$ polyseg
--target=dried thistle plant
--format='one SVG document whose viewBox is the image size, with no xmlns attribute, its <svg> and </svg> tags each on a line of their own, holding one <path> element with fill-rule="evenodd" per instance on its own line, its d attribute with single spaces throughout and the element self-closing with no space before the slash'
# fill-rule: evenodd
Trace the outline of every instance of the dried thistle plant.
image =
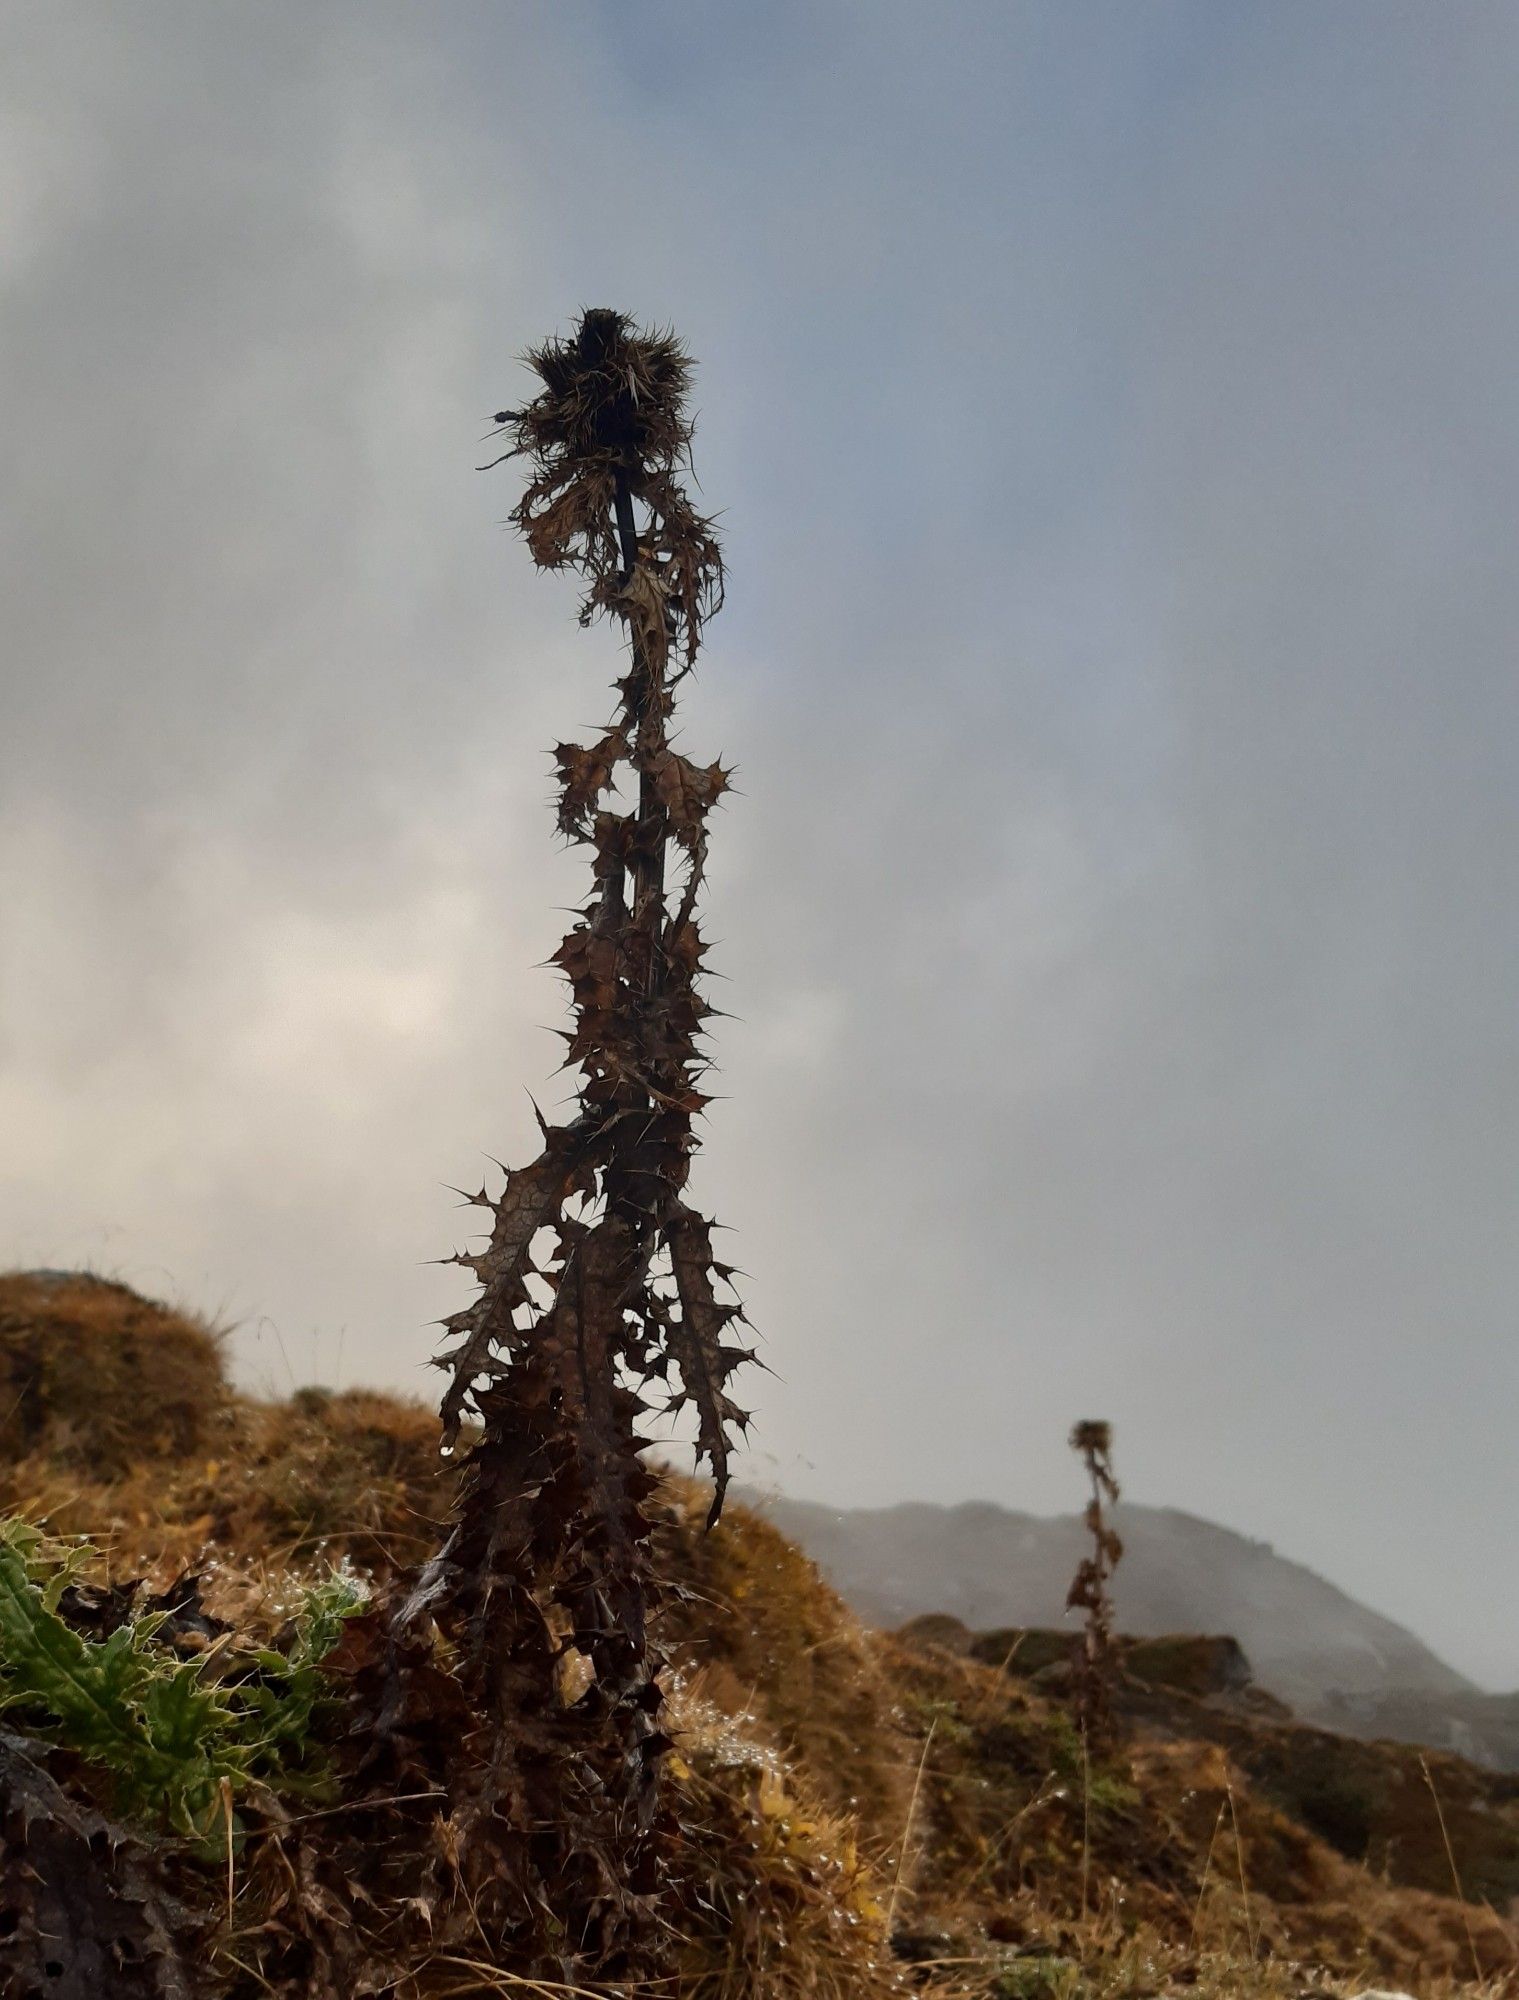
<svg viewBox="0 0 1519 2000">
<path fill-rule="evenodd" d="M 1070 1447 L 1082 1457 L 1092 1489 L 1083 1517 L 1093 1545 L 1078 1567 L 1067 1597 L 1067 1608 L 1085 1612 L 1085 1621 L 1076 1645 L 1074 1691 L 1077 1720 L 1087 1745 L 1096 1747 L 1112 1734 L 1112 1694 L 1119 1668 L 1113 1633 L 1113 1604 L 1109 1587 L 1112 1574 L 1123 1554 L 1123 1543 L 1106 1518 L 1105 1505 L 1116 1505 L 1121 1493 L 1111 1465 L 1112 1435 L 1110 1424 L 1099 1420 L 1085 1420 L 1074 1425 L 1069 1439 Z"/>
<path fill-rule="evenodd" d="M 673 696 L 722 597 L 722 559 L 710 523 L 692 508 L 678 474 L 691 442 L 688 356 L 670 334 L 641 332 L 617 312 L 588 310 L 573 333 L 528 354 L 541 387 L 529 404 L 496 418 L 530 479 L 512 517 L 540 568 L 576 570 L 585 581 L 582 624 L 604 614 L 625 627 L 629 657 L 615 715 L 597 742 L 558 745 L 559 830 L 589 851 L 590 896 L 555 955 L 573 996 L 567 1061 L 580 1075 L 576 1115 L 543 1128 L 539 1157 L 508 1173 L 503 1193 L 470 1196 L 491 1218 L 487 1246 L 456 1259 L 479 1280 L 477 1297 L 449 1320 L 443 1412 L 448 1449 L 468 1417 L 478 1424 L 451 1533 L 395 1623 L 419 1676 L 416 1632 L 440 1633 L 482 1727 L 449 1783 L 450 1839 L 473 1917 L 513 1949 L 513 1960 L 567 1979 L 637 1975 L 653 1964 L 662 1831 L 656 1779 L 668 1741 L 649 1621 L 655 1598 L 642 1418 L 651 1407 L 694 1412 L 697 1456 L 711 1468 L 714 1521 L 723 1505 L 732 1436 L 748 1419 L 728 1396 L 729 1377 L 752 1353 L 730 1335 L 742 1308 L 719 1293 L 733 1274 L 712 1255 L 712 1224 L 685 1200 L 708 1061 L 701 1048 L 710 1008 L 697 989 L 705 948 L 695 912 L 707 857 L 707 819 L 731 775 L 720 763 L 694 764 L 670 743 Z"/>
</svg>

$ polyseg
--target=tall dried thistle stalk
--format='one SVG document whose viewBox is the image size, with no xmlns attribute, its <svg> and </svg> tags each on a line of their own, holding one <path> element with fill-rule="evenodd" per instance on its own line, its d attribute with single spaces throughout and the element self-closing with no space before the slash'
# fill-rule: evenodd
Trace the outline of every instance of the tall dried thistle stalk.
<svg viewBox="0 0 1519 2000">
<path fill-rule="evenodd" d="M 629 658 L 614 719 L 595 743 L 558 745 L 559 830 L 590 853 L 591 895 L 554 956 L 573 996 L 567 1063 L 580 1073 L 575 1116 L 542 1127 L 543 1149 L 531 1164 L 508 1172 L 503 1193 L 469 1197 L 491 1216 L 488 1245 L 456 1259 L 478 1279 L 478 1296 L 447 1321 L 445 1443 L 451 1449 L 466 1417 L 478 1422 L 451 1534 L 397 1622 L 403 1634 L 426 1614 L 452 1648 L 483 1730 L 478 1753 L 449 1780 L 450 1834 L 474 1909 L 566 1976 L 636 1972 L 649 1964 L 661 1835 L 657 1777 L 664 1750 L 658 1660 L 648 1632 L 656 1591 L 649 1558 L 651 1475 L 638 1423 L 651 1406 L 694 1412 L 697 1454 L 714 1476 L 713 1521 L 723 1504 L 732 1434 L 748 1420 L 727 1394 L 730 1375 L 752 1354 L 729 1334 L 742 1309 L 717 1295 L 732 1273 L 713 1258 L 710 1222 L 684 1200 L 706 1067 L 702 1026 L 713 1011 L 696 990 L 704 947 L 695 911 L 707 854 L 706 820 L 730 773 L 686 759 L 670 742 L 673 699 L 723 593 L 721 555 L 709 522 L 693 510 L 677 474 L 690 445 L 689 360 L 676 340 L 599 309 L 526 357 L 541 385 L 531 402 L 496 419 L 531 476 L 512 517 L 540 568 L 577 571 L 585 583 L 581 623 L 605 614 L 625 628 Z M 608 800 L 629 779 L 626 805 Z"/>
<path fill-rule="evenodd" d="M 1123 1553 L 1123 1543 L 1107 1521 L 1103 1504 L 1116 1505 L 1121 1493 L 1111 1465 L 1112 1433 L 1109 1423 L 1098 1420 L 1085 1420 L 1074 1425 L 1068 1443 L 1082 1457 L 1092 1489 L 1083 1518 L 1092 1542 L 1091 1552 L 1080 1562 L 1068 1593 L 1067 1607 L 1085 1612 L 1084 1626 L 1076 1646 L 1074 1690 L 1077 1720 L 1086 1744 L 1095 1749 L 1112 1736 L 1112 1694 L 1118 1667 L 1113 1635 L 1113 1605 L 1109 1586 L 1112 1574 Z"/>
</svg>

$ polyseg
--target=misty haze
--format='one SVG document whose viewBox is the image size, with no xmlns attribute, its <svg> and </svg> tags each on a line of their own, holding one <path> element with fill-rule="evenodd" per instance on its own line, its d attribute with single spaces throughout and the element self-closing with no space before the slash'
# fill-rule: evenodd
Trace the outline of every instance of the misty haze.
<svg viewBox="0 0 1519 2000">
<path fill-rule="evenodd" d="M 174 1995 L 507 1992 L 510 1978 L 701 2000 L 923 1991 L 936 2000 L 1104 2000 L 1278 1974 L 1425 1991 L 1519 1979 L 1519 1595 L 1513 1590 L 1519 1279 L 1519 568 L 1519 16 L 1496 4 L 998 0 L 584 6 L 0 1 L 0 259 L 6 662 L 0 681 L 0 1599 L 0 1696 L 36 1766 L 0 1763 L 0 1988 L 66 1929 L 65 1994 Z M 32 1653 L 93 1663 L 128 1628 L 174 1687 L 226 1694 L 181 1797 L 139 1690 L 109 1745 L 79 1743 Z M 302 1861 L 325 1886 L 299 1921 L 280 1902 L 290 1797 L 348 1811 L 358 1772 L 450 1828 L 447 1887 L 425 1813 Z M 90 1848 L 94 1818 L 206 1877 L 195 1942 L 106 1870 L 91 1915 L 46 1900 Z M 844 1889 L 721 1888 L 658 1846 L 759 1852 L 783 1822 L 834 1844 L 774 1865 Z M 429 1681 L 442 1743 L 424 1754 L 395 1679 L 422 1613 L 488 1754 Z M 392 1674 L 372 1757 L 347 1766 L 334 1703 L 367 1699 Z M 746 1942 L 708 1964 L 699 1910 Z M 1119 1937 L 1158 1955 L 1114 1985 Z"/>
</svg>

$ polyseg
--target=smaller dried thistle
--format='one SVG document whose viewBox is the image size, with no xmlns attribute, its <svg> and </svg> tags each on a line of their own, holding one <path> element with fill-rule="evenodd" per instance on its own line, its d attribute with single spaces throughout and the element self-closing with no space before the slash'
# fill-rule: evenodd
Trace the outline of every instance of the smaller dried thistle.
<svg viewBox="0 0 1519 2000">
<path fill-rule="evenodd" d="M 1079 1421 L 1070 1432 L 1069 1446 L 1082 1457 L 1092 1488 L 1083 1519 L 1092 1541 L 1092 1550 L 1079 1564 L 1067 1597 L 1067 1608 L 1085 1611 L 1085 1623 L 1076 1648 L 1074 1688 L 1077 1719 L 1089 1744 L 1107 1738 L 1112 1730 L 1111 1698 L 1119 1666 L 1113 1636 L 1113 1604 L 1108 1583 L 1123 1553 L 1123 1543 L 1106 1519 L 1103 1504 L 1116 1505 L 1121 1493 L 1111 1465 L 1112 1431 L 1106 1420 Z"/>
<path fill-rule="evenodd" d="M 1091 1454 L 1095 1457 L 1105 1460 L 1111 1452 L 1112 1434 L 1111 1425 L 1105 1420 L 1080 1420 L 1073 1426 L 1069 1441 L 1072 1449 L 1084 1455 Z"/>
</svg>

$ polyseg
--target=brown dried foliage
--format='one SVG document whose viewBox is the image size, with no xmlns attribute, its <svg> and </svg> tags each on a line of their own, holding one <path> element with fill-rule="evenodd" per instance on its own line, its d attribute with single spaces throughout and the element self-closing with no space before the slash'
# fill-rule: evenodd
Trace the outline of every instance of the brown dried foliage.
<svg viewBox="0 0 1519 2000">
<path fill-rule="evenodd" d="M 541 568 L 573 568 L 586 580 L 583 621 L 605 613 L 626 627 L 629 657 L 616 716 L 596 743 L 558 746 L 560 831 L 591 851 L 592 894 L 555 955 L 574 1003 L 567 1053 L 580 1078 L 577 1115 L 543 1130 L 540 1156 L 508 1174 L 503 1194 L 471 1197 L 492 1218 L 487 1246 L 456 1259 L 479 1280 L 477 1297 L 447 1322 L 445 1437 L 450 1446 L 467 1415 L 479 1422 L 450 1536 L 394 1619 L 380 1721 L 396 1783 L 440 1786 L 449 1799 L 448 1862 L 480 1931 L 519 1963 L 567 1979 L 647 1971 L 663 1832 L 656 1776 L 668 1744 L 649 1618 L 656 1598 L 649 1553 L 651 1490 L 639 1420 L 653 1404 L 694 1411 L 697 1453 L 714 1476 L 713 1520 L 722 1506 L 732 1434 L 747 1421 L 727 1385 L 750 1351 L 730 1336 L 742 1308 L 718 1292 L 732 1274 L 712 1257 L 709 1222 L 684 1200 L 707 1064 L 701 1041 L 710 1009 L 696 988 L 705 949 L 694 913 L 705 866 L 707 817 L 729 781 L 721 764 L 695 765 L 670 745 L 673 688 L 694 661 L 705 620 L 721 601 L 722 563 L 710 525 L 692 509 L 676 473 L 690 442 L 688 357 L 669 335 L 638 333 L 621 314 L 588 311 L 574 333 L 529 355 L 542 389 L 525 408 L 500 417 L 531 477 L 513 516 Z M 434 1655 L 441 1644 L 451 1661 L 444 1727 Z M 623 811 L 606 802 L 624 778 L 633 796 Z"/>
<path fill-rule="evenodd" d="M 197 1990 L 194 1957 L 212 1926 L 192 1914 L 173 1894 L 167 1879 L 175 1859 L 63 1791 L 39 1759 L 47 1753 L 24 1737 L 0 1732 L 0 1990 L 15 2000 L 190 2000 Z"/>
<path fill-rule="evenodd" d="M 1113 1734 L 1112 1695 L 1119 1666 L 1113 1631 L 1113 1604 L 1109 1587 L 1112 1572 L 1123 1555 L 1123 1543 L 1106 1519 L 1103 1504 L 1116 1505 L 1121 1493 L 1111 1466 L 1111 1428 L 1105 1421 L 1087 1420 L 1075 1424 L 1068 1442 L 1082 1458 L 1092 1487 L 1084 1518 L 1093 1543 L 1091 1553 L 1080 1562 L 1067 1597 L 1067 1607 L 1085 1612 L 1084 1626 L 1076 1648 L 1073 1686 L 1078 1723 L 1089 1745 L 1101 1744 Z"/>
</svg>

